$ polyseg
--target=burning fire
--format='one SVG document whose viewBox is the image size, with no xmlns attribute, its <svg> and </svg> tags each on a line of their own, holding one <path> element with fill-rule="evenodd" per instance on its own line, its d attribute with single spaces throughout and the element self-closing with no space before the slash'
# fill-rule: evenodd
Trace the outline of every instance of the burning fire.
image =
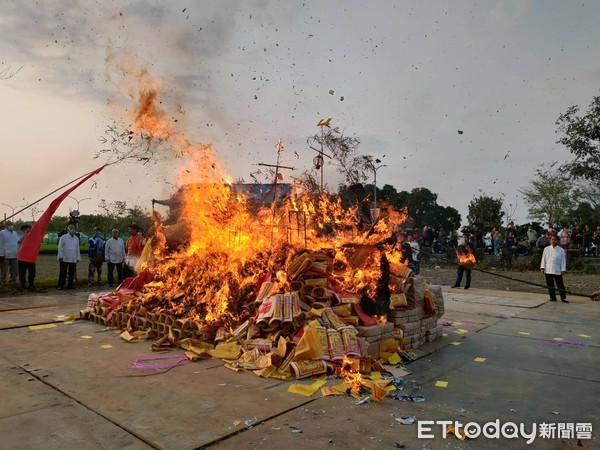
<svg viewBox="0 0 600 450">
<path fill-rule="evenodd" d="M 476 259 L 473 253 L 466 247 L 464 247 L 464 250 L 460 251 L 461 250 L 457 250 L 457 256 L 460 264 L 464 266 L 468 269 L 472 269 L 475 265 L 476 263 Z"/>
<path fill-rule="evenodd" d="M 367 227 L 358 220 L 357 208 L 343 208 L 339 197 L 322 194 L 317 198 L 295 192 L 286 199 L 266 206 L 236 193 L 221 170 L 210 146 L 190 143 L 181 133 L 174 129 L 172 121 L 161 108 L 155 92 L 147 85 L 138 92 L 139 104 L 134 110 L 135 131 L 172 141 L 177 155 L 186 155 L 188 163 L 181 171 L 177 184 L 185 187 L 180 191 L 182 198 L 181 216 L 176 223 L 165 227 L 158 220 L 154 231 L 152 257 L 146 263 L 146 268 L 155 275 L 154 281 L 144 286 L 142 303 L 150 311 L 165 312 L 179 318 L 190 318 L 209 325 L 224 326 L 230 330 L 250 315 L 257 292 L 257 279 L 267 273 L 282 272 L 298 253 L 305 250 L 327 255 L 333 268 L 330 275 L 343 291 L 375 298 L 383 267 L 402 267 L 400 252 L 394 248 L 393 234 L 405 220 L 405 213 L 383 206 L 378 221 Z M 280 275 L 278 282 L 281 292 L 289 292 L 291 279 Z M 166 247 L 173 235 L 180 244 L 174 250 Z M 360 374 L 354 374 L 352 384 L 360 387 Z"/>
<path fill-rule="evenodd" d="M 348 357 L 344 357 L 342 365 L 340 369 L 340 374 L 345 384 L 350 386 L 351 394 L 359 395 L 360 391 L 363 386 L 363 382 L 362 377 L 360 371 L 360 361 L 355 359 L 349 359 Z"/>
</svg>

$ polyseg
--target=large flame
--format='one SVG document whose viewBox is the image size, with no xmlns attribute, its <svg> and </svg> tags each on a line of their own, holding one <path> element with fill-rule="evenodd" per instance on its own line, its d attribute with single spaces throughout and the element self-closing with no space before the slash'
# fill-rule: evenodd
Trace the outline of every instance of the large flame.
<svg viewBox="0 0 600 450">
<path fill-rule="evenodd" d="M 339 197 L 322 194 L 317 197 L 298 194 L 299 189 L 286 199 L 268 205 L 241 195 L 226 180 L 210 146 L 190 143 L 186 137 L 175 129 L 169 115 L 162 110 L 150 83 L 138 92 L 138 103 L 133 113 L 134 131 L 172 141 L 177 155 L 186 155 L 187 163 L 180 173 L 178 185 L 184 186 L 181 190 L 181 215 L 170 228 L 177 228 L 181 245 L 167 251 L 164 228 L 156 224 L 153 241 L 153 257 L 148 263 L 148 269 L 155 274 L 155 281 L 145 286 L 143 300 L 146 307 L 155 311 L 164 311 L 177 317 L 188 317 L 212 325 L 225 325 L 230 329 L 246 317 L 256 296 L 257 278 L 285 268 L 292 258 L 303 250 L 323 253 L 329 257 L 333 266 L 332 276 L 344 291 L 375 297 L 384 259 L 393 264 L 400 264 L 401 254 L 395 251 L 392 236 L 405 219 L 405 214 L 383 205 L 378 221 L 366 225 L 358 220 L 357 208 L 343 208 Z M 281 290 L 288 289 L 290 280 L 279 280 Z"/>
</svg>

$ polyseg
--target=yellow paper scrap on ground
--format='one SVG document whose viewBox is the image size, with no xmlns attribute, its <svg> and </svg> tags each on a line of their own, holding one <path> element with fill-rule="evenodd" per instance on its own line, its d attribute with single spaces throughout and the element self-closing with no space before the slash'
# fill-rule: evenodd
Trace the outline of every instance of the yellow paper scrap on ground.
<svg viewBox="0 0 600 450">
<path fill-rule="evenodd" d="M 449 344 L 457 346 L 462 344 L 460 343 L 462 342 L 460 342 L 454 341 L 456 342 L 452 342 Z"/>
<path fill-rule="evenodd" d="M 446 381 L 438 381 L 440 380 L 436 381 L 435 386 L 438 387 L 446 388 L 448 384 L 448 382 Z"/>
<path fill-rule="evenodd" d="M 101 348 L 107 349 L 112 348 L 112 345 L 108 344 L 104 344 L 106 345 L 102 345 Z"/>
<path fill-rule="evenodd" d="M 554 341 L 562 341 L 565 339 L 561 338 L 553 338 Z"/>
<path fill-rule="evenodd" d="M 586 338 L 591 338 L 591 336 L 586 334 L 580 334 L 577 336 L 581 337 Z"/>
<path fill-rule="evenodd" d="M 525 332 L 522 331 L 518 332 L 518 334 L 525 335 L 530 335 L 530 334 L 529 332 Z"/>
<path fill-rule="evenodd" d="M 371 387 L 371 392 L 372 398 L 374 401 L 381 402 L 388 393 L 386 389 L 387 386 L 383 385 L 382 383 L 374 382 Z"/>
<path fill-rule="evenodd" d="M 394 376 L 399 377 L 403 377 L 408 375 L 412 373 L 410 372 L 409 372 L 403 369 L 403 368 L 390 367 L 385 369 Z"/>
<path fill-rule="evenodd" d="M 388 362 L 393 365 L 397 364 L 401 362 L 401 359 L 397 352 L 393 354 L 393 355 L 388 358 Z"/>
<path fill-rule="evenodd" d="M 332 388 L 337 390 L 341 393 L 343 394 L 346 393 L 347 390 L 351 388 L 351 384 L 347 383 L 342 383 L 337 385 L 331 386 Z"/>
<path fill-rule="evenodd" d="M 59 315 L 54 317 L 53 320 L 59 322 L 63 322 L 76 320 L 77 318 L 78 317 L 74 314 L 65 315 L 63 314 L 64 315 Z"/>
<path fill-rule="evenodd" d="M 303 395 L 308 397 L 311 396 L 321 388 L 327 381 L 326 379 L 320 379 L 309 385 L 293 383 L 288 389 L 288 392 Z"/>
<path fill-rule="evenodd" d="M 462 334 L 468 334 L 469 332 L 469 330 L 463 329 L 459 329 L 455 330 L 455 333 Z"/>
<path fill-rule="evenodd" d="M 485 362 L 486 360 L 486 358 L 478 357 L 477 357 L 473 360 L 476 362 Z"/>
<path fill-rule="evenodd" d="M 126 330 L 120 334 L 120 338 L 128 342 L 134 343 L 138 342 L 142 342 L 148 339 L 149 335 L 148 331 L 139 330 L 131 332 L 131 333 L 127 330 Z"/>
<path fill-rule="evenodd" d="M 343 395 L 346 393 L 345 392 L 340 391 L 334 387 L 328 387 L 330 386 L 321 388 L 322 397 L 323 396 L 339 395 Z"/>
<path fill-rule="evenodd" d="M 381 378 L 381 373 L 377 371 L 372 371 L 370 374 L 371 381 L 372 380 L 380 380 Z"/>
<path fill-rule="evenodd" d="M 85 339 L 92 339 L 92 336 L 86 335 L 82 335 L 84 336 L 80 336 L 80 338 Z"/>
<path fill-rule="evenodd" d="M 39 330 L 44 329 L 55 328 L 58 326 L 55 324 L 43 324 L 41 325 L 28 326 L 30 330 Z"/>
<path fill-rule="evenodd" d="M 241 421 L 239 420 L 237 420 L 233 422 L 233 425 L 237 427 L 237 426 L 241 424 Z"/>
<path fill-rule="evenodd" d="M 215 348 L 208 351 L 208 352 L 212 357 L 222 359 L 228 359 L 233 360 L 237 359 L 240 355 L 242 346 L 234 342 L 226 343 L 218 344 Z"/>
</svg>

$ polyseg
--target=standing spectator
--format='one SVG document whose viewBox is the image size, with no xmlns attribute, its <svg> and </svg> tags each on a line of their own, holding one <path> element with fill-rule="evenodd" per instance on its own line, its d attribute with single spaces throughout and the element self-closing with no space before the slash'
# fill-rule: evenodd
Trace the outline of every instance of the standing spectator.
<svg viewBox="0 0 600 450">
<path fill-rule="evenodd" d="M 6 228 L 0 232 L 0 241 L 2 242 L 1 246 L 4 252 L 0 275 L 0 284 L 5 285 L 7 284 L 7 276 L 10 272 L 10 284 L 16 284 L 18 272 L 17 254 L 19 246 L 19 235 L 14 229 L 14 224 L 10 221 L 6 221 Z"/>
<path fill-rule="evenodd" d="M 579 225 L 576 225 L 571 235 L 573 244 L 573 249 L 577 250 L 581 250 L 583 243 L 583 235 Z"/>
<path fill-rule="evenodd" d="M 507 250 L 511 250 L 515 247 L 516 243 L 515 234 L 514 235 L 514 230 L 512 229 L 507 228 L 506 233 L 505 247 Z"/>
<path fill-rule="evenodd" d="M 468 234 L 463 235 L 463 244 L 459 245 L 456 250 L 459 263 L 457 270 L 457 275 L 456 280 L 452 288 L 459 288 L 462 281 L 463 273 L 466 273 L 466 280 L 464 289 L 466 290 L 470 288 L 471 280 L 471 268 L 464 265 L 460 262 L 460 257 L 463 256 L 473 255 L 474 249 L 474 244 L 469 233 Z"/>
<path fill-rule="evenodd" d="M 421 236 L 419 232 L 417 227 L 414 227 L 412 234 L 413 240 L 417 242 L 420 242 L 421 238 Z"/>
<path fill-rule="evenodd" d="M 411 258 L 415 275 L 419 275 L 420 271 L 420 267 L 419 263 L 420 259 L 420 248 L 419 243 L 413 240 L 410 234 L 407 238 L 408 243 L 411 248 Z"/>
<path fill-rule="evenodd" d="M 123 267 L 126 255 L 125 252 L 125 246 L 123 241 L 119 236 L 119 232 L 116 228 L 111 231 L 112 237 L 106 241 L 104 248 L 105 258 L 107 262 L 108 283 L 111 288 L 113 286 L 114 278 L 114 270 L 116 266 L 118 281 L 118 285 L 122 283 L 123 279 Z"/>
<path fill-rule="evenodd" d="M 583 256 L 592 256 L 592 246 L 593 232 L 589 225 L 587 224 L 586 224 L 582 232 L 583 236 Z"/>
<path fill-rule="evenodd" d="M 565 252 L 568 256 L 568 252 L 570 243 L 571 234 L 568 228 L 565 224 L 559 234 L 560 244 L 560 245 L 565 251 Z"/>
<path fill-rule="evenodd" d="M 58 258 L 60 266 L 58 285 L 58 289 L 61 290 L 65 289 L 65 282 L 67 283 L 66 288 L 69 289 L 73 289 L 74 285 L 77 262 L 81 260 L 79 236 L 76 236 L 77 231 L 74 225 L 69 225 L 67 228 L 68 233 L 62 236 L 59 241 L 58 248 Z"/>
<path fill-rule="evenodd" d="M 500 248 L 502 239 L 502 235 L 500 231 L 496 231 L 494 235 L 493 245 L 494 253 L 496 256 L 500 255 Z"/>
<path fill-rule="evenodd" d="M 400 262 L 407 265 L 414 273 L 415 269 L 412 258 L 412 249 L 408 241 L 409 236 L 412 240 L 412 235 L 401 231 L 397 233 L 397 240 L 394 246 L 400 248 L 401 258 Z"/>
<path fill-rule="evenodd" d="M 439 231 L 438 238 L 438 242 L 439 246 L 438 249 L 438 253 L 444 253 L 446 247 L 448 243 L 448 234 L 444 228 L 442 227 L 441 226 Z"/>
<path fill-rule="evenodd" d="M 434 230 L 430 225 L 426 224 L 422 232 L 422 243 L 423 247 L 431 247 L 433 243 L 434 234 Z M 418 241 L 417 244 L 418 246 Z"/>
<path fill-rule="evenodd" d="M 557 301 L 556 295 L 556 291 L 554 287 L 555 283 L 559 291 L 562 302 L 569 303 L 566 299 L 566 294 L 563 280 L 563 276 L 566 272 L 566 255 L 564 249 L 557 245 L 558 241 L 558 236 L 550 236 L 550 246 L 546 247 L 543 252 L 540 267 L 541 273 L 545 275 L 546 283 L 549 291 L 550 301 Z"/>
<path fill-rule="evenodd" d="M 508 233 L 511 232 L 513 233 L 513 236 L 516 235 L 516 228 L 514 224 L 514 221 L 509 221 L 505 231 L 508 237 Z"/>
<path fill-rule="evenodd" d="M 33 262 L 29 262 L 18 260 L 18 269 L 20 285 L 24 290 L 26 287 L 26 278 L 29 285 L 29 290 L 35 290 L 34 282 L 36 274 L 36 264 Z M 19 240 L 19 247 L 24 239 L 31 229 L 31 225 L 25 224 L 21 226 L 21 230 L 24 234 L 22 236 Z"/>
<path fill-rule="evenodd" d="M 0 223 L 0 278 L 1 276 L 1 272 L 4 262 L 4 247 L 3 242 L 1 238 L 1 232 L 5 229 L 5 225 L 4 223 Z M 0 285 L 5 284 L 2 282 L 0 282 Z"/>
<path fill-rule="evenodd" d="M 450 237 L 448 245 L 452 248 L 457 248 L 458 244 L 458 233 L 456 230 L 452 230 L 450 234 Z"/>
<path fill-rule="evenodd" d="M 125 268 L 126 273 L 125 277 L 131 276 L 135 275 L 135 268 L 141 256 L 146 241 L 140 233 L 139 226 L 135 223 L 130 224 L 128 229 L 130 236 L 126 243 L 126 250 L 127 254 Z"/>
<path fill-rule="evenodd" d="M 531 250 L 535 247 L 537 239 L 538 238 L 537 233 L 534 228 L 530 225 L 527 232 L 528 244 Z"/>
<path fill-rule="evenodd" d="M 476 248 L 484 248 L 484 244 L 483 240 L 484 234 L 484 224 L 480 217 L 476 219 L 475 228 L 475 236 L 476 242 L 475 244 Z"/>
<path fill-rule="evenodd" d="M 94 227 L 94 234 L 88 241 L 89 246 L 88 255 L 89 259 L 88 272 L 88 286 L 92 286 L 94 281 L 95 274 L 97 273 L 97 284 L 100 285 L 101 283 L 102 268 L 104 259 L 104 251 L 103 247 L 105 243 L 104 239 L 100 235 L 100 227 Z"/>
<path fill-rule="evenodd" d="M 600 256 L 600 226 L 597 226 L 594 232 L 593 237 L 593 242 L 595 246 L 595 255 L 596 257 Z"/>
<path fill-rule="evenodd" d="M 542 233 L 536 242 L 536 247 L 541 250 L 545 249 L 546 247 L 550 245 L 550 239 L 548 234 L 546 233 Z"/>
<path fill-rule="evenodd" d="M 498 230 L 493 226 L 490 231 L 490 238 L 492 249 L 492 255 L 494 252 L 494 241 L 495 237 L 498 232 Z"/>
</svg>

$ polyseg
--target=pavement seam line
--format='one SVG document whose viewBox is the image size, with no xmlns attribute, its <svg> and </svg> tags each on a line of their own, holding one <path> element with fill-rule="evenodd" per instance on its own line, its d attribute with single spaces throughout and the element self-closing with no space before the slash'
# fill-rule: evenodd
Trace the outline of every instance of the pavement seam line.
<svg viewBox="0 0 600 450">
<path fill-rule="evenodd" d="M 43 379 L 31 371 L 15 362 L 5 358 L 10 362 L 45 385 L 61 394 L 95 414 L 143 442 L 147 445 L 154 449 L 159 450 L 160 448 L 143 437 L 114 421 L 97 411 L 91 408 L 81 401 Z"/>
<path fill-rule="evenodd" d="M 211 447 L 224 441 L 232 437 L 242 433 L 250 430 L 253 428 L 263 425 L 272 420 L 287 413 L 295 410 L 317 400 L 322 397 L 311 399 L 296 406 L 287 409 L 271 416 L 265 418 L 254 424 L 250 427 L 244 427 L 243 429 L 237 430 L 227 435 L 221 437 L 215 440 L 198 447 L 195 447 L 194 450 L 202 450 Z"/>
</svg>

